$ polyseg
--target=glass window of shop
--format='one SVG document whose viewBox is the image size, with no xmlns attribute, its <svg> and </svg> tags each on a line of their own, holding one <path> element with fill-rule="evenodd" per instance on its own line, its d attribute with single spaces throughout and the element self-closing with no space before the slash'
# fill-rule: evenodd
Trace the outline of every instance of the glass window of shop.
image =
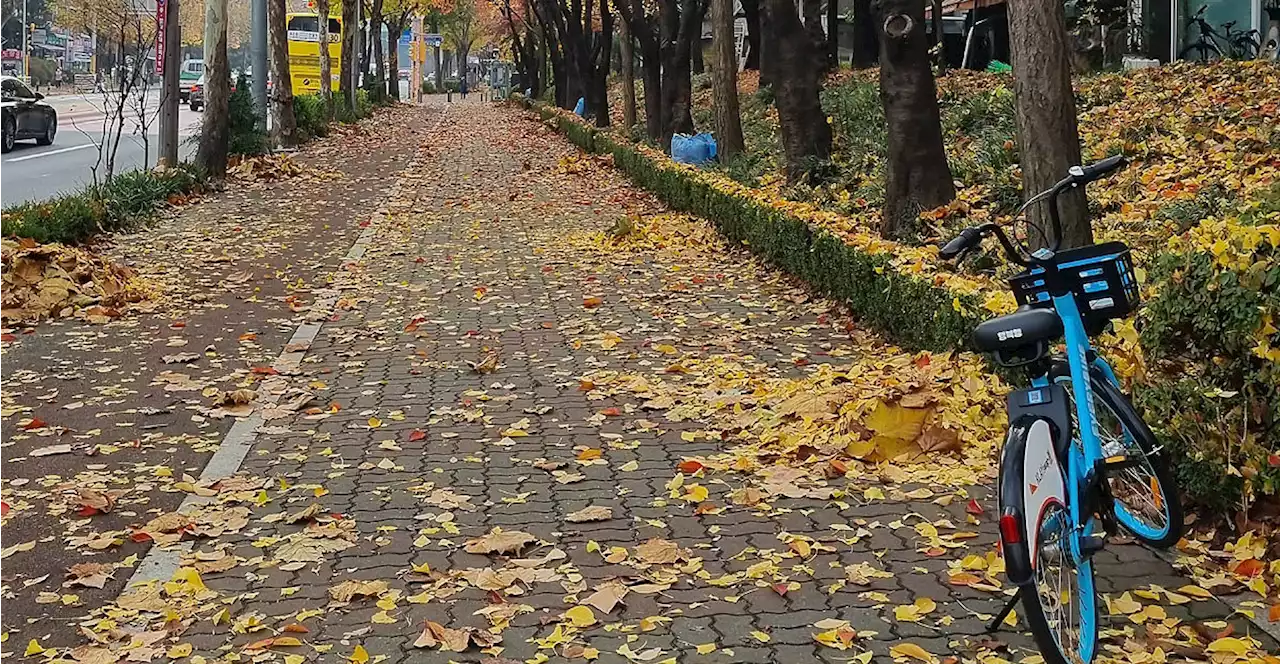
<svg viewBox="0 0 1280 664">
<path fill-rule="evenodd" d="M 1200 38 L 1200 29 L 1193 21 L 1194 17 L 1203 10 L 1201 17 L 1213 30 L 1222 47 L 1226 49 L 1226 24 L 1232 22 L 1234 31 L 1246 31 L 1256 28 L 1255 22 L 1260 6 L 1259 0 L 1172 0 L 1176 8 L 1176 18 L 1173 28 L 1176 32 L 1175 42 L 1178 54 L 1189 45 L 1197 42 Z"/>
</svg>

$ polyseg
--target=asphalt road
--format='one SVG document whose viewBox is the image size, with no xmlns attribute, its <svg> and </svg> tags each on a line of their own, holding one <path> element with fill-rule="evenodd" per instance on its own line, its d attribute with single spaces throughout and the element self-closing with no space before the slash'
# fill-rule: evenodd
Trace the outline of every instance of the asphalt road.
<svg viewBox="0 0 1280 664">
<path fill-rule="evenodd" d="M 59 107 L 59 132 L 52 146 L 38 146 L 32 141 L 19 141 L 12 152 L 4 156 L 0 163 L 0 202 L 4 207 L 23 202 L 45 200 L 60 193 L 77 189 L 93 181 L 92 169 L 99 161 L 99 145 L 103 139 L 101 114 L 79 109 L 68 112 Z M 144 167 L 144 142 L 136 127 L 126 126 L 125 134 L 120 140 L 114 171 L 118 173 Z M 194 144 L 187 139 L 198 134 L 201 114 L 181 106 L 179 115 L 180 153 L 182 158 L 189 158 L 194 153 Z M 147 139 L 150 145 L 146 166 L 154 166 L 158 147 L 158 129 L 153 122 Z"/>
</svg>

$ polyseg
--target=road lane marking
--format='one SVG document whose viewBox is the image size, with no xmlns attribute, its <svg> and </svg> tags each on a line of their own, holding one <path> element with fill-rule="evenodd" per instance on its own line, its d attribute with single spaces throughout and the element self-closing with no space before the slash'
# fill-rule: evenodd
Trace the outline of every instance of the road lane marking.
<svg viewBox="0 0 1280 664">
<path fill-rule="evenodd" d="M 50 156 L 92 147 L 99 147 L 95 144 L 90 143 L 80 145 L 67 147 L 19 157 L 6 159 L 2 163 L 15 163 L 43 157 Z"/>
</svg>

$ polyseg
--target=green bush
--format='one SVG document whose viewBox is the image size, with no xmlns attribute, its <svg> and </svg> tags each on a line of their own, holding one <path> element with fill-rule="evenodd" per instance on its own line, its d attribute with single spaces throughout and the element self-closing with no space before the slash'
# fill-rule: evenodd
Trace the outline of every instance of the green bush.
<svg viewBox="0 0 1280 664">
<path fill-rule="evenodd" d="M 294 111 L 295 119 L 300 136 L 303 140 L 327 136 L 329 120 L 326 105 L 321 97 L 317 94 L 294 96 Z"/>
<path fill-rule="evenodd" d="M 19 204 L 3 210 L 2 233 L 6 236 L 31 238 L 39 242 L 79 243 L 96 234 L 126 229 L 153 216 L 156 209 L 174 195 L 185 195 L 199 189 L 204 178 L 188 165 L 162 172 L 138 170 L 120 174 L 104 185 L 79 192 L 65 194 L 43 202 Z"/>
<path fill-rule="evenodd" d="M 447 78 L 444 82 L 444 92 L 457 93 L 459 92 L 459 80 L 456 78 Z"/>
<path fill-rule="evenodd" d="M 1222 509 L 1246 505 L 1255 497 L 1280 495 L 1280 411 L 1280 237 L 1280 212 L 1268 209 L 1265 202 L 1237 218 L 1207 219 L 1170 243 L 1170 250 L 1157 257 L 1149 267 L 1149 282 L 1155 283 L 1155 294 L 1142 312 L 1140 341 L 1152 375 L 1136 394 L 1149 422 L 1157 423 L 1180 457 L 1179 469 L 1186 492 L 1199 502 Z"/>
<path fill-rule="evenodd" d="M 437 90 L 434 81 L 430 79 L 423 80 L 421 89 L 423 94 L 436 94 Z"/>
<path fill-rule="evenodd" d="M 241 75 L 229 99 L 229 141 L 228 148 L 229 154 L 252 155 L 265 154 L 269 149 L 269 143 L 265 128 L 259 125 L 257 117 L 254 111 L 252 97 L 248 80 L 245 76 Z"/>
</svg>

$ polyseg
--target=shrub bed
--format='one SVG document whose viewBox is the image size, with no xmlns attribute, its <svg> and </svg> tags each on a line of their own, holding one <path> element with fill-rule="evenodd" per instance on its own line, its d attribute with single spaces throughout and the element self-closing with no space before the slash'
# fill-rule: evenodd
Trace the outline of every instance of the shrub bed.
<svg viewBox="0 0 1280 664">
<path fill-rule="evenodd" d="M 1276 421 L 1280 406 L 1280 251 L 1280 186 L 1273 196 L 1219 220 L 1208 220 L 1169 240 L 1146 274 L 1148 305 L 1135 320 L 1122 321 L 1099 341 L 1129 384 L 1148 422 L 1155 424 L 1176 452 L 1184 490 L 1195 503 L 1216 508 L 1244 507 L 1259 496 L 1280 496 L 1280 431 Z M 935 249 L 893 243 L 858 231 L 855 223 L 806 203 L 789 201 L 731 180 L 725 175 L 674 163 L 661 152 L 588 125 L 561 108 L 518 98 L 582 149 L 612 155 L 616 167 L 673 207 L 710 219 L 720 232 L 824 292 L 845 301 L 856 318 L 908 349 L 952 350 L 966 347 L 972 326 L 993 314 L 1012 310 L 1014 301 L 1003 281 L 938 270 Z"/>
<path fill-rule="evenodd" d="M 98 233 L 122 230 L 149 218 L 172 197 L 183 197 L 200 189 L 203 178 L 191 167 L 184 165 L 177 168 L 163 171 L 131 171 L 116 176 L 107 183 L 78 192 L 61 195 L 46 201 L 11 206 L 3 211 L 2 232 L 4 236 L 30 238 L 42 243 L 57 242 L 67 244 L 77 244 Z"/>
</svg>

